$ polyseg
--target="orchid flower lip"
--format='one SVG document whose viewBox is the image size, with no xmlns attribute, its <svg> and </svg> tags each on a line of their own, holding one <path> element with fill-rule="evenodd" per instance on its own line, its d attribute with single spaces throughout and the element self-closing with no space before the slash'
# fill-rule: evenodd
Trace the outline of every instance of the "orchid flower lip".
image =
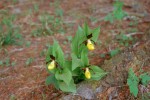
<svg viewBox="0 0 150 100">
<path fill-rule="evenodd" d="M 94 45 L 89 38 L 87 41 L 87 48 L 90 50 L 94 50 L 95 49 Z"/>
<path fill-rule="evenodd" d="M 48 66 L 48 69 L 51 70 L 55 68 L 55 60 L 52 60 Z"/>
<path fill-rule="evenodd" d="M 88 80 L 89 79 L 91 78 L 91 74 L 88 67 L 87 69 L 86 67 L 85 72 L 85 76 Z"/>
</svg>

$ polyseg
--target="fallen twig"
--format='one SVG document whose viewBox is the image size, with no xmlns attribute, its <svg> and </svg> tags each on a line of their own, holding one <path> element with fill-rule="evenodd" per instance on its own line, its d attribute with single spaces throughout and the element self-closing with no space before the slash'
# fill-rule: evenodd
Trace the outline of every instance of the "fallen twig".
<svg viewBox="0 0 150 100">
<path fill-rule="evenodd" d="M 145 33 L 142 32 L 133 32 L 135 33 L 130 33 L 125 36 L 129 37 L 135 35 L 141 35 Z"/>
</svg>

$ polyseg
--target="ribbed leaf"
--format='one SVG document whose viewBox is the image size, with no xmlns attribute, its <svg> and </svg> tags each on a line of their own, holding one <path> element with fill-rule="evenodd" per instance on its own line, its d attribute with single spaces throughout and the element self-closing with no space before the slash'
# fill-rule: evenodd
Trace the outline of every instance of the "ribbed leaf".
<svg viewBox="0 0 150 100">
<path fill-rule="evenodd" d="M 81 60 L 77 58 L 78 57 L 74 54 L 71 55 L 72 59 L 72 71 L 76 69 L 76 68 L 81 66 Z"/>
<path fill-rule="evenodd" d="M 96 27 L 98 28 L 93 29 L 91 33 L 92 33 L 93 36 L 92 39 L 95 43 L 96 42 L 99 36 L 100 32 L 100 27 Z"/>
<path fill-rule="evenodd" d="M 59 86 L 62 91 L 67 92 L 71 92 L 76 93 L 76 86 L 73 81 L 72 79 L 69 85 L 68 85 L 64 82 L 59 82 Z"/>
<path fill-rule="evenodd" d="M 72 78 L 72 74 L 69 69 L 65 68 L 61 71 L 63 72 L 60 72 L 58 69 L 55 75 L 56 79 L 58 80 L 62 80 L 63 81 L 68 85 L 69 85 Z"/>
<path fill-rule="evenodd" d="M 138 78 L 133 71 L 133 70 L 134 69 L 130 68 L 128 73 L 129 75 L 128 76 L 127 83 L 130 89 L 130 93 L 132 93 L 136 98 L 138 93 L 138 89 L 139 79 Z"/>
<path fill-rule="evenodd" d="M 147 85 L 150 81 L 150 75 L 149 77 L 148 73 L 143 73 L 145 74 L 141 74 L 140 77 L 143 85 Z"/>
<path fill-rule="evenodd" d="M 56 87 L 55 88 L 59 89 L 59 86 L 57 81 L 54 75 L 50 75 L 52 76 L 48 76 L 46 79 L 45 84 L 48 85 L 52 84 Z"/>
<path fill-rule="evenodd" d="M 90 66 L 91 78 L 91 79 L 95 80 L 99 80 L 107 74 L 107 72 L 106 72 L 99 67 L 97 66 Z"/>
</svg>

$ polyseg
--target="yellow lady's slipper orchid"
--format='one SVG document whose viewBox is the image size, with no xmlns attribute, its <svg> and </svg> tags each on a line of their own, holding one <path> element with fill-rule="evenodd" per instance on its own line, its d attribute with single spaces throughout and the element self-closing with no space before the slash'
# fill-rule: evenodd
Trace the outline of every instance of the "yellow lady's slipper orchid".
<svg viewBox="0 0 150 100">
<path fill-rule="evenodd" d="M 87 48 L 90 50 L 94 50 L 95 49 L 94 45 L 89 38 L 87 41 Z"/>
<path fill-rule="evenodd" d="M 91 74 L 88 67 L 87 69 L 86 67 L 85 73 L 85 77 L 88 79 L 92 78 L 91 77 Z"/>
<path fill-rule="evenodd" d="M 48 65 L 48 69 L 51 70 L 55 68 L 55 61 L 53 59 L 52 62 Z"/>
</svg>

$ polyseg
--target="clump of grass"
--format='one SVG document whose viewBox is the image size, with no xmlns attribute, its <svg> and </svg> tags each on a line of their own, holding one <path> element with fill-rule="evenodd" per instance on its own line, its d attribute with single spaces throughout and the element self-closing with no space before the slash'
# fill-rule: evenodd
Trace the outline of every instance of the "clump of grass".
<svg viewBox="0 0 150 100">
<path fill-rule="evenodd" d="M 31 32 L 31 35 L 35 37 L 38 36 L 52 35 L 56 33 L 65 33 L 64 29 L 63 14 L 63 10 L 61 8 L 57 8 L 54 13 L 55 14 L 50 14 L 46 13 L 42 14 L 38 17 L 40 23 L 36 26 L 35 25 L 36 29 Z"/>
<path fill-rule="evenodd" d="M 130 42 L 134 41 L 133 40 L 133 38 L 131 36 L 129 37 L 122 33 L 123 34 L 121 34 L 117 36 L 116 37 L 120 45 L 127 46 L 129 46 Z"/>
<path fill-rule="evenodd" d="M 108 22 L 112 23 L 116 20 L 122 20 L 126 15 L 127 17 L 127 13 L 124 11 L 123 10 L 123 4 L 124 6 L 123 2 L 119 1 L 121 0 L 116 0 L 113 6 L 114 6 L 114 10 L 110 13 L 103 19 L 106 21 L 110 21 Z"/>
<path fill-rule="evenodd" d="M 34 58 L 28 58 L 25 63 L 26 66 L 28 66 L 32 64 L 34 60 L 32 59 Z"/>
<path fill-rule="evenodd" d="M 20 30 L 19 27 L 18 27 L 13 23 L 15 20 L 16 16 L 14 15 L 13 15 L 6 17 L 6 16 L 2 18 L 1 22 L 0 23 L 0 47 L 5 45 L 20 44 L 21 41 L 19 41 L 22 37 L 20 33 L 19 35 Z"/>
<path fill-rule="evenodd" d="M 1 66 L 5 67 L 3 66 L 9 67 L 10 66 L 14 67 L 16 65 L 16 61 L 11 61 L 10 58 L 5 58 L 4 60 L 0 60 L 0 66 Z"/>
</svg>

